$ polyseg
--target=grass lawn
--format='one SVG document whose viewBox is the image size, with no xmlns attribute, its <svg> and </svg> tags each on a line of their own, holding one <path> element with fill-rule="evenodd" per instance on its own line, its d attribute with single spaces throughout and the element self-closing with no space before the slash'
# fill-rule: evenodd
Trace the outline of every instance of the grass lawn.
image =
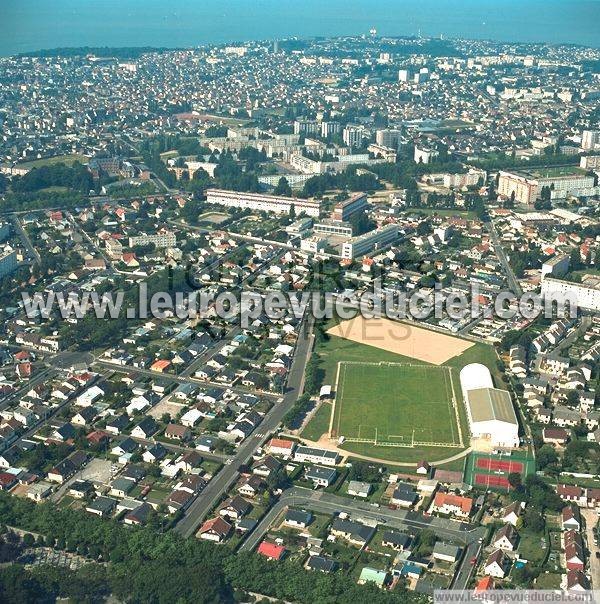
<svg viewBox="0 0 600 604">
<path fill-rule="evenodd" d="M 558 573 L 543 573 L 539 575 L 535 582 L 535 588 L 542 590 L 548 590 L 559 589 L 561 583 L 562 575 Z"/>
<path fill-rule="evenodd" d="M 71 165 L 78 161 L 81 163 L 87 163 L 88 158 L 80 154 L 71 154 L 67 155 L 62 155 L 38 159 L 18 164 L 18 167 L 22 167 L 31 169 L 47 165 L 51 165 L 59 163 L 63 163 L 67 165 Z"/>
<path fill-rule="evenodd" d="M 358 438 L 397 443 L 408 443 L 414 440 L 418 441 L 455 444 L 459 443 L 459 431 L 452 402 L 453 392 L 449 370 L 443 366 L 423 365 L 377 365 L 341 363 L 337 385 L 333 429 L 336 435 L 348 438 Z"/>
<path fill-rule="evenodd" d="M 309 440 L 317 441 L 323 433 L 328 432 L 332 407 L 331 403 L 327 402 L 323 402 L 309 421 L 302 432 L 301 436 Z"/>
<path fill-rule="evenodd" d="M 544 559 L 549 544 L 547 539 L 545 533 L 533 533 L 526 530 L 522 530 L 518 533 L 520 538 L 518 546 L 518 550 L 521 557 L 531 562 L 536 563 Z"/>
</svg>

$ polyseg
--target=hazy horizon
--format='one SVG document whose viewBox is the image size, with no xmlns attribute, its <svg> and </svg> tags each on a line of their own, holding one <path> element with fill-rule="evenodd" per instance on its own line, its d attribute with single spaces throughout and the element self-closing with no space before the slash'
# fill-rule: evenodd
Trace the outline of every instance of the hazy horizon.
<svg viewBox="0 0 600 604">
<path fill-rule="evenodd" d="M 375 5 L 367 0 L 330 0 L 325 6 L 317 0 L 207 0 L 199 4 L 183 0 L 174 0 L 167 5 L 160 0 L 100 0 L 92 3 L 79 0 L 4 0 L 0 6 L 0 55 L 4 56 L 48 48 L 91 46 L 144 46 L 191 47 L 206 44 L 293 37 L 356 35 L 366 33 L 374 26 L 380 35 L 401 36 L 422 35 L 495 40 L 501 42 L 530 42 L 569 43 L 600 47 L 600 0 L 422 0 L 418 3 L 401 0 L 381 0 Z"/>
</svg>

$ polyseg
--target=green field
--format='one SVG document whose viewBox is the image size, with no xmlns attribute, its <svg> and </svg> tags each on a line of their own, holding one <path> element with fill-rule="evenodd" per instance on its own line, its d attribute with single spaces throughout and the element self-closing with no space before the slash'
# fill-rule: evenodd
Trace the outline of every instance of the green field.
<svg viewBox="0 0 600 604">
<path fill-rule="evenodd" d="M 566 166 L 556 166 L 538 167 L 527 170 L 522 170 L 534 178 L 541 178 L 556 177 L 585 174 L 585 170 L 573 165 Z"/>
<path fill-rule="evenodd" d="M 455 394 L 454 377 L 450 367 L 418 364 L 376 364 L 343 362 L 339 364 L 332 430 L 332 437 L 342 437 L 351 442 L 370 442 L 375 446 L 412 445 L 415 440 L 419 444 L 461 445 L 462 440 L 454 404 Z"/>
<path fill-rule="evenodd" d="M 76 162 L 84 163 L 84 164 L 88 162 L 88 157 L 78 154 L 72 154 L 68 155 L 62 155 L 38 159 L 22 163 L 16 167 L 23 167 L 31 169 L 43 166 L 61 163 L 69 166 Z"/>
<path fill-rule="evenodd" d="M 325 433 L 328 432 L 332 408 L 332 406 L 328 401 L 323 401 L 308 423 L 302 433 L 303 437 L 309 440 L 318 441 L 321 436 Z"/>
</svg>

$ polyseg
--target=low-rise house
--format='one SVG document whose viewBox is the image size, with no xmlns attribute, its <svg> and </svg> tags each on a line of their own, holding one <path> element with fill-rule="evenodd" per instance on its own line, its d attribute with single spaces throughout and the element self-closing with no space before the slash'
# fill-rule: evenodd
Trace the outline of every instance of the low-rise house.
<svg viewBox="0 0 600 604">
<path fill-rule="evenodd" d="M 252 498 L 257 496 L 264 491 L 266 485 L 264 481 L 259 476 L 251 475 L 246 478 L 238 488 L 238 492 L 242 495 Z"/>
<path fill-rule="evenodd" d="M 44 499 L 50 494 L 52 490 L 52 486 L 49 482 L 42 481 L 30 485 L 27 489 L 27 498 L 28 498 L 36 502 L 42 501 Z"/>
<path fill-rule="evenodd" d="M 100 496 L 95 499 L 85 508 L 87 512 L 102 517 L 107 517 L 111 515 L 115 509 L 117 503 L 116 500 L 109 497 Z"/>
<path fill-rule="evenodd" d="M 239 495 L 236 495 L 223 503 L 219 510 L 219 514 L 223 517 L 233 520 L 238 520 L 243 517 L 251 511 L 252 505 Z"/>
<path fill-rule="evenodd" d="M 123 498 L 127 496 L 135 486 L 135 482 L 131 480 L 124 478 L 116 478 L 112 483 L 110 488 L 109 495 L 121 498 Z"/>
<path fill-rule="evenodd" d="M 139 447 L 138 443 L 131 438 L 126 438 L 111 449 L 111 454 L 115 455 L 120 457 L 120 456 L 129 454 L 133 454 Z"/>
<path fill-rule="evenodd" d="M 217 437 L 206 434 L 204 434 L 195 439 L 195 447 L 198 451 L 207 452 L 209 453 L 214 451 L 220 439 Z"/>
<path fill-rule="evenodd" d="M 563 508 L 561 514 L 561 525 L 563 530 L 573 530 L 580 531 L 581 527 L 581 518 L 579 509 L 574 505 L 568 505 Z"/>
<path fill-rule="evenodd" d="M 582 419 L 580 412 L 561 406 L 556 406 L 553 411 L 553 420 L 554 424 L 560 427 L 575 427 L 579 425 Z"/>
<path fill-rule="evenodd" d="M 165 437 L 173 440 L 184 441 L 189 439 L 191 435 L 189 428 L 181 425 L 171 423 L 166 426 L 165 431 Z"/>
<path fill-rule="evenodd" d="M 311 512 L 298 510 L 288 509 L 284 517 L 284 523 L 289 526 L 296 528 L 306 528 L 312 522 L 313 516 Z"/>
<path fill-rule="evenodd" d="M 168 509 L 170 513 L 174 513 L 180 510 L 185 510 L 192 502 L 194 498 L 194 494 L 188 491 L 189 490 L 176 489 L 167 497 L 166 504 Z"/>
<path fill-rule="evenodd" d="M 502 520 L 504 523 L 508 523 L 515 527 L 516 527 L 518 523 L 522 513 L 522 507 L 521 502 L 515 501 L 504 508 L 502 516 Z"/>
<path fill-rule="evenodd" d="M 584 544 L 580 533 L 574 530 L 570 530 L 565 532 L 563 536 L 564 550 L 566 568 L 569 570 L 585 570 Z"/>
<path fill-rule="evenodd" d="M 270 476 L 275 474 L 281 469 L 282 465 L 275 457 L 269 455 L 256 462 L 252 466 L 252 473 L 260 476 L 264 478 L 269 478 Z"/>
<path fill-rule="evenodd" d="M 484 566 L 484 573 L 489 576 L 496 578 L 503 578 L 507 575 L 510 565 L 510 561 L 507 555 L 501 549 L 495 549 L 488 557 Z"/>
<path fill-rule="evenodd" d="M 153 509 L 151 505 L 145 502 L 140 505 L 127 513 L 126 514 L 123 519 L 123 522 L 128 525 L 139 526 L 145 525 Z"/>
<path fill-rule="evenodd" d="M 568 591 L 579 592 L 588 592 L 591 588 L 590 582 L 586 575 L 580 570 L 568 570 L 566 577 L 566 588 Z"/>
<path fill-rule="evenodd" d="M 450 493 L 445 493 L 439 492 L 435 495 L 432 507 L 433 511 L 438 513 L 454 515 L 460 518 L 468 518 L 471 514 L 473 506 L 473 501 L 471 498 L 460 496 Z"/>
<path fill-rule="evenodd" d="M 149 463 L 154 463 L 159 462 L 166 457 L 167 453 L 167 449 L 160 443 L 156 443 L 151 446 L 142 454 L 142 458 L 144 462 Z"/>
<path fill-rule="evenodd" d="M 121 414 L 113 417 L 107 420 L 105 430 L 110 433 L 114 435 L 118 435 L 125 430 L 125 429 L 129 424 L 129 418 L 125 414 Z"/>
<path fill-rule="evenodd" d="M 372 490 L 372 485 L 369 483 L 358 481 L 350 481 L 348 484 L 347 491 L 349 495 L 358 497 L 365 498 L 369 496 Z"/>
<path fill-rule="evenodd" d="M 284 547 L 276 544 L 265 541 L 262 541 L 257 549 L 257 553 L 271 560 L 281 560 L 284 556 L 286 551 Z"/>
<path fill-rule="evenodd" d="M 177 460 L 177 464 L 181 466 L 182 470 L 187 473 L 197 473 L 201 470 L 201 466 L 203 459 L 201 455 L 196 451 L 189 451 L 181 455 L 181 457 Z"/>
<path fill-rule="evenodd" d="M 439 541 L 435 543 L 432 554 L 433 558 L 437 560 L 450 563 L 454 563 L 460 558 L 461 548 L 455 545 Z"/>
<path fill-rule="evenodd" d="M 396 486 L 391 497 L 390 502 L 394 505 L 404 508 L 408 508 L 414 505 L 418 499 L 418 496 L 415 490 L 409 484 L 400 482 Z"/>
<path fill-rule="evenodd" d="M 374 583 L 377 587 L 382 588 L 385 586 L 388 581 L 388 573 L 384 570 L 379 570 L 368 567 L 364 567 L 361 571 L 359 578 L 357 582 L 360 586 L 367 583 Z"/>
<path fill-rule="evenodd" d="M 287 459 L 291 458 L 294 452 L 296 446 L 295 442 L 290 440 L 273 438 L 268 442 L 267 447 L 267 451 L 273 455 L 278 455 L 282 456 Z"/>
<path fill-rule="evenodd" d="M 92 483 L 86 480 L 74 480 L 69 486 L 69 490 L 68 492 L 70 496 L 76 499 L 82 499 L 94 492 L 94 487 Z"/>
<path fill-rule="evenodd" d="M 146 416 L 132 429 L 131 434 L 132 437 L 144 439 L 149 439 L 152 435 L 156 433 L 158 429 L 158 425 L 154 419 L 150 416 Z"/>
<path fill-rule="evenodd" d="M 330 558 L 320 555 L 311 555 L 308 560 L 305 567 L 309 570 L 313 570 L 325 573 L 329 573 L 333 572 L 337 569 L 337 565 L 336 561 Z"/>
<path fill-rule="evenodd" d="M 389 547 L 399 551 L 405 551 L 409 550 L 412 544 L 413 540 L 411 536 L 404 533 L 393 531 L 384 531 L 382 538 L 382 545 L 385 547 Z"/>
<path fill-rule="evenodd" d="M 87 426 L 91 425 L 97 416 L 97 411 L 91 406 L 83 407 L 83 408 L 71 418 L 71 424 L 78 426 Z"/>
<path fill-rule="evenodd" d="M 518 534 L 513 525 L 508 523 L 504 525 L 504 526 L 497 530 L 492 540 L 493 547 L 506 551 L 515 551 L 518 541 Z"/>
<path fill-rule="evenodd" d="M 180 420 L 182 425 L 188 428 L 192 428 L 196 426 L 196 424 L 200 422 L 203 417 L 203 415 L 198 408 L 192 408 L 182 415 Z"/>
<path fill-rule="evenodd" d="M 71 441 L 75 438 L 77 434 L 77 429 L 70 423 L 68 422 L 54 429 L 50 437 L 51 440 L 59 442 L 66 442 Z"/>
<path fill-rule="evenodd" d="M 351 543 L 360 547 L 363 547 L 369 543 L 376 531 L 375 527 L 366 526 L 361 523 L 339 517 L 335 517 L 330 528 L 330 532 L 332 535 L 341 537 Z"/>
<path fill-rule="evenodd" d="M 542 434 L 543 443 L 559 445 L 563 446 L 566 445 L 570 438 L 570 432 L 564 428 L 553 428 L 549 427 L 543 429 Z"/>
<path fill-rule="evenodd" d="M 585 489 L 578 486 L 573 485 L 569 485 L 559 484 L 557 487 L 557 494 L 565 501 L 575 503 L 578 505 L 585 506 L 587 501 Z"/>
<path fill-rule="evenodd" d="M 47 477 L 49 481 L 61 484 L 70 478 L 86 464 L 88 459 L 87 454 L 82 451 L 75 451 L 48 472 Z"/>
<path fill-rule="evenodd" d="M 333 468 L 328 468 L 317 466 L 311 466 L 305 469 L 305 478 L 308 480 L 313 482 L 316 487 L 327 487 L 335 482 L 337 475 L 337 471 Z"/>
<path fill-rule="evenodd" d="M 198 531 L 196 535 L 198 538 L 218 543 L 223 542 L 229 536 L 232 531 L 232 525 L 220 516 L 218 516 L 205 522 Z"/>
<path fill-rule="evenodd" d="M 8 491 L 18 484 L 18 480 L 14 474 L 6 472 L 0 472 L 0 491 Z"/>
</svg>

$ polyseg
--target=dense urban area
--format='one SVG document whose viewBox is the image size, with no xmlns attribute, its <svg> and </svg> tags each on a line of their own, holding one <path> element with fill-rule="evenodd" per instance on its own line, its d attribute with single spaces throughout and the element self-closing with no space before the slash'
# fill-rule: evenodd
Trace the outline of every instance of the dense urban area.
<svg viewBox="0 0 600 604">
<path fill-rule="evenodd" d="M 600 131 L 600 51 L 582 47 L 416 38 L 385 38 L 373 31 L 363 36 L 268 42 L 174 50 L 147 48 L 66 48 L 0 58 L 0 601 L 13 602 L 262 602 L 428 602 L 435 590 L 549 589 L 575 593 L 600 588 L 600 389 Z M 355 305 L 326 318 L 312 312 L 223 317 L 214 303 L 195 315 L 168 309 L 158 314 L 62 315 L 59 306 L 28 308 L 24 298 L 123 294 L 125 308 L 140 309 L 143 295 L 189 294 L 327 295 L 338 302 L 350 290 L 385 304 L 400 292 L 425 302 L 463 298 L 474 311 L 459 318 L 446 307 L 425 317 L 363 317 Z M 578 312 L 531 314 L 535 294 L 539 300 L 576 299 Z M 498 313 L 495 300 L 507 291 L 513 294 Z"/>
</svg>

